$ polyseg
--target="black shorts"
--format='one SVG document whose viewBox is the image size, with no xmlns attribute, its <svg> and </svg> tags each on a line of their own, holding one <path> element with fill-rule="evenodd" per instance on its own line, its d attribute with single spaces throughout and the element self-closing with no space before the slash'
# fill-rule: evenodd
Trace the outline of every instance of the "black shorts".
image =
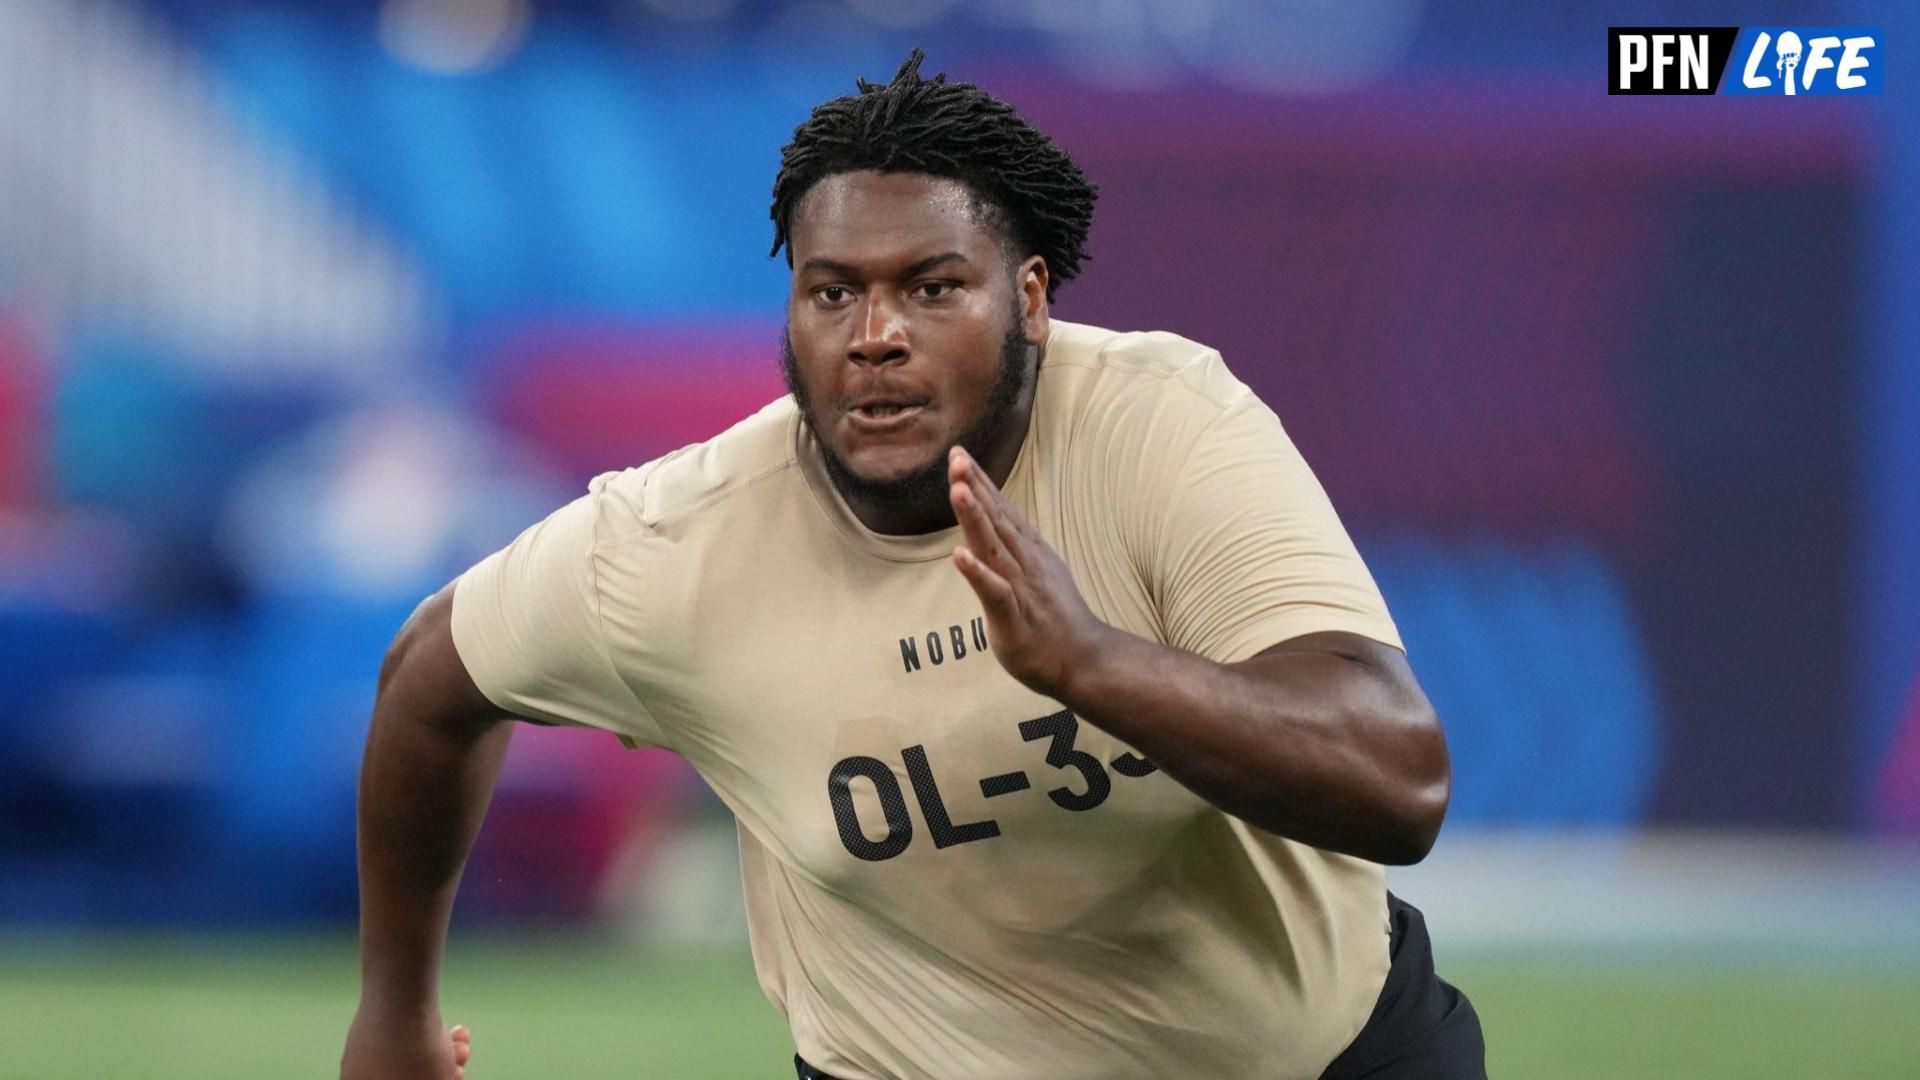
<svg viewBox="0 0 1920 1080">
<path fill-rule="evenodd" d="M 1430 939 L 1422 912 L 1389 893 L 1390 941 L 1390 969 L 1371 1016 L 1353 1042 L 1325 1069 L 1320 1080 L 1483 1080 L 1486 1076 L 1484 1038 L 1478 1015 L 1464 994 L 1436 975 Z"/>
<path fill-rule="evenodd" d="M 1372 1014 L 1352 1043 L 1327 1067 L 1320 1080 L 1485 1080 L 1485 1050 L 1480 1020 L 1467 998 L 1435 973 L 1431 943 L 1421 912 L 1389 893 L 1390 939 L 1390 969 Z M 835 1080 L 795 1056 L 798 1080 Z"/>
</svg>

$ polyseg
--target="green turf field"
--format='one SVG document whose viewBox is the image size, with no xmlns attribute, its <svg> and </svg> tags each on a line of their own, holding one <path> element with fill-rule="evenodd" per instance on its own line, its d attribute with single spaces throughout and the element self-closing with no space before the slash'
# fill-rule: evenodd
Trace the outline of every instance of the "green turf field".
<svg viewBox="0 0 1920 1080">
<path fill-rule="evenodd" d="M 1475 997 L 1487 1026 L 1493 1076 L 1533 1078 L 1882 1078 L 1920 1075 L 1920 972 L 1894 966 L 1850 972 L 1817 965 L 1730 966 L 1654 958 L 1632 965 L 1610 956 L 1581 961 L 1479 957 L 1444 964 L 1449 974 Z M 0 1076 L 13 1080 L 323 1077 L 332 1075 L 353 1002 L 355 962 L 349 942 L 206 938 L 118 943 L 87 937 L 76 942 L 0 940 Z M 645 952 L 582 940 L 505 942 L 470 938 L 458 941 L 446 982 L 447 1012 L 476 1030 L 472 1078 L 791 1078 L 787 1036 L 756 988 L 746 955 Z"/>
</svg>

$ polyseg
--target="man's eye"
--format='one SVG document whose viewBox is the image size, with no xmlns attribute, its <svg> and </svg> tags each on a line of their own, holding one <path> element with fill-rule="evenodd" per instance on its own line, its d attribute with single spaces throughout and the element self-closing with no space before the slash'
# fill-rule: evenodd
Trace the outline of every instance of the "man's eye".
<svg viewBox="0 0 1920 1080">
<path fill-rule="evenodd" d="M 831 305 L 836 305 L 844 302 L 851 298 L 851 291 L 844 286 L 832 285 L 818 290 L 817 295 L 825 302 Z"/>
<path fill-rule="evenodd" d="M 953 282 L 935 281 L 922 283 L 916 288 L 924 299 L 940 299 L 954 290 L 956 286 Z"/>
</svg>

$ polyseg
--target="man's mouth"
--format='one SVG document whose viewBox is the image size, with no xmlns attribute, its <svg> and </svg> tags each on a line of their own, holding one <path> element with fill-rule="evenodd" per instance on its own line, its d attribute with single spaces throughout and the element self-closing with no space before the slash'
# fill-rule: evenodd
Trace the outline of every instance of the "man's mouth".
<svg viewBox="0 0 1920 1080">
<path fill-rule="evenodd" d="M 921 405 L 904 403 L 877 403 L 868 405 L 855 407 L 853 412 L 863 417 L 873 419 L 885 418 L 895 416 L 907 411 L 920 409 Z"/>
<path fill-rule="evenodd" d="M 870 399 L 852 405 L 847 411 L 848 422 L 856 432 L 879 434 L 890 432 L 910 424 L 926 407 L 926 402 L 907 399 Z"/>
</svg>

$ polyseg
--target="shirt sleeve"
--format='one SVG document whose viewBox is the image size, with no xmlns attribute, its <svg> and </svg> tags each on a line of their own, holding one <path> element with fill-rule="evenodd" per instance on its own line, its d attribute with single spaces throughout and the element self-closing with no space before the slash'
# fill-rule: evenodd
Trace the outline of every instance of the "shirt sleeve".
<svg viewBox="0 0 1920 1080">
<path fill-rule="evenodd" d="M 657 722 L 615 668 L 601 621 L 595 548 L 597 490 L 556 511 L 462 575 L 455 585 L 451 623 L 455 647 L 476 685 L 489 700 L 510 713 L 538 721 L 611 731 L 630 747 L 665 745 Z"/>
<path fill-rule="evenodd" d="M 1285 640 L 1312 632 L 1349 631 L 1397 648 L 1404 648 L 1381 594 L 1320 485 L 1271 409 L 1251 395 L 1225 409 L 1201 431 L 1180 465 L 1171 472 L 1154 564 L 1154 582 L 1169 643 L 1225 664 L 1242 660 Z"/>
</svg>

